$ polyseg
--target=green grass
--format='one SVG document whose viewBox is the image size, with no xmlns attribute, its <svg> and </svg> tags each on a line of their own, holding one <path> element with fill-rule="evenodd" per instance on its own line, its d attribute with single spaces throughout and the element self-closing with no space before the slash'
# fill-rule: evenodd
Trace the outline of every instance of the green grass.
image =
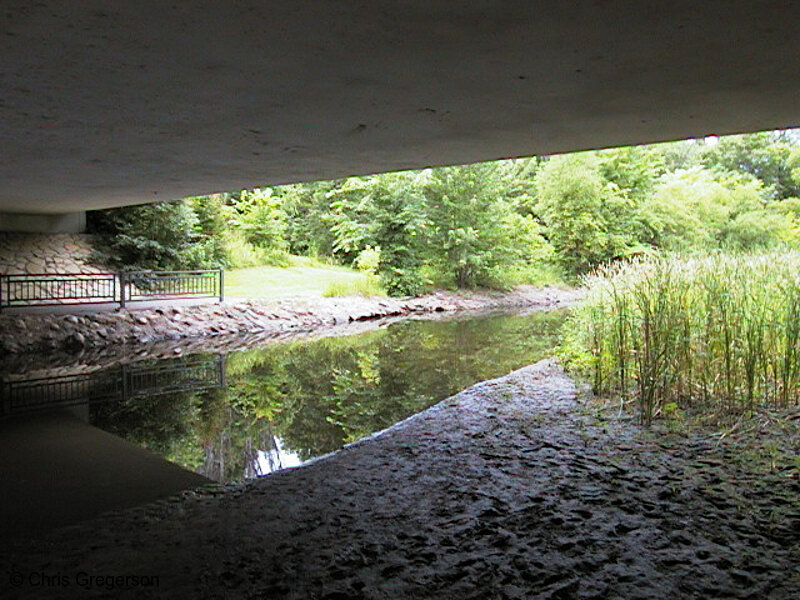
<svg viewBox="0 0 800 600">
<path fill-rule="evenodd" d="M 225 295 L 229 298 L 267 299 L 272 300 L 293 296 L 315 294 L 340 295 L 344 294 L 331 294 L 331 291 L 353 290 L 354 295 L 369 290 L 385 293 L 370 280 L 366 274 L 345 267 L 322 264 L 310 258 L 291 256 L 289 267 L 255 267 L 225 271 Z"/>
<path fill-rule="evenodd" d="M 800 253 L 776 253 L 756 256 L 717 255 L 705 258 L 662 257 L 617 265 L 599 271 L 586 280 L 587 298 L 574 312 L 567 325 L 561 353 L 571 367 L 591 380 L 596 393 L 620 396 L 622 402 L 634 401 L 645 424 L 657 417 L 679 417 L 684 412 L 723 422 L 762 409 L 798 406 L 800 396 Z"/>
</svg>

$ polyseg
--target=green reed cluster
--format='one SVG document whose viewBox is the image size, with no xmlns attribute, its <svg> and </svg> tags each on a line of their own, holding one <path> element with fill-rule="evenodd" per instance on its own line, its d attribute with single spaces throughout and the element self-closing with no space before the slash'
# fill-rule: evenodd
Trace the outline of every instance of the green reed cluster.
<svg viewBox="0 0 800 600">
<path fill-rule="evenodd" d="M 800 253 L 789 252 L 758 255 L 716 255 L 702 258 L 658 257 L 604 267 L 585 279 L 588 295 L 568 321 L 561 352 L 569 366 L 590 378 L 595 393 L 617 395 L 625 402 L 636 402 L 643 422 L 649 423 L 657 416 L 686 410 L 725 420 L 762 407 L 785 407 L 798 404 L 800 385 Z"/>
</svg>

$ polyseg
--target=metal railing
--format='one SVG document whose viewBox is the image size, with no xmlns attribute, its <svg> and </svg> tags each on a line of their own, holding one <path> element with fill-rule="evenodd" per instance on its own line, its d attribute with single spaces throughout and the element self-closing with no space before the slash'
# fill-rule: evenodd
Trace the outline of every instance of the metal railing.
<svg viewBox="0 0 800 600">
<path fill-rule="evenodd" d="M 14 274 L 0 275 L 0 312 L 5 308 L 39 306 L 119 303 L 124 308 L 128 302 L 175 298 L 218 298 L 220 302 L 224 301 L 224 270 L 171 271 L 148 271 L 88 274 L 83 273 L 45 274 Z"/>
<path fill-rule="evenodd" d="M 128 365 L 89 373 L 71 374 L 45 378 L 13 379 L 0 382 L 0 415 L 6 415 L 106 401 L 146 397 L 178 392 L 197 391 L 219 388 L 226 385 L 224 355 L 216 355 L 209 357 L 201 357 L 184 360 L 180 359 L 144 365 Z"/>
<path fill-rule="evenodd" d="M 116 302 L 118 297 L 117 275 L 110 273 L 87 274 L 78 273 L 74 274 L 16 274 L 0 275 L 0 310 L 6 307 L 63 304 L 95 304 Z"/>
<path fill-rule="evenodd" d="M 216 270 L 178 271 L 151 271 L 125 272 L 119 274 L 121 285 L 120 304 L 123 308 L 127 302 L 180 297 L 217 297 L 221 303 L 224 299 L 224 272 L 221 268 Z"/>
</svg>

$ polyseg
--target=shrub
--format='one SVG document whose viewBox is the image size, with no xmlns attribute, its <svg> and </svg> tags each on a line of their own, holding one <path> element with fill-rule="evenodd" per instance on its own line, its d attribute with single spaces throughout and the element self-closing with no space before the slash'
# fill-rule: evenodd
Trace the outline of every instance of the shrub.
<svg viewBox="0 0 800 600">
<path fill-rule="evenodd" d="M 723 232 L 725 245 L 733 250 L 744 251 L 773 249 L 783 245 L 795 245 L 798 238 L 797 226 L 793 218 L 788 215 L 762 210 L 745 212 L 739 215 L 727 224 Z"/>
<path fill-rule="evenodd" d="M 261 266 L 275 266 L 284 267 L 289 266 L 290 260 L 288 253 L 281 249 L 273 249 L 258 247 L 248 242 L 240 232 L 232 232 L 226 240 L 224 248 L 227 265 L 232 268 L 245 268 Z"/>
<path fill-rule="evenodd" d="M 115 267 L 128 270 L 163 270 L 205 267 L 206 253 L 192 248 L 199 238 L 195 229 L 198 219 L 185 201 L 176 201 L 124 207 L 110 210 L 93 212 L 89 218 L 89 231 L 98 234 L 97 250 L 100 260 Z"/>
<path fill-rule="evenodd" d="M 355 267 L 360 271 L 373 275 L 376 274 L 380 263 L 381 252 L 380 251 L 380 247 L 374 247 L 369 246 L 359 253 L 354 263 Z"/>
</svg>

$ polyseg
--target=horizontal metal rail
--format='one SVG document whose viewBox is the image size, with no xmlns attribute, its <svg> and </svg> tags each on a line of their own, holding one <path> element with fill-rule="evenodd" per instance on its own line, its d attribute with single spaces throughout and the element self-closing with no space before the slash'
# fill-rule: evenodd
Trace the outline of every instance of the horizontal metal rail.
<svg viewBox="0 0 800 600">
<path fill-rule="evenodd" d="M 5 308 L 38 306 L 118 303 L 122 308 L 129 302 L 176 298 L 198 298 L 209 297 L 218 298 L 221 303 L 224 299 L 224 270 L 169 271 L 147 271 L 91 274 L 85 273 L 6 274 L 0 276 L 0 312 Z"/>
</svg>

